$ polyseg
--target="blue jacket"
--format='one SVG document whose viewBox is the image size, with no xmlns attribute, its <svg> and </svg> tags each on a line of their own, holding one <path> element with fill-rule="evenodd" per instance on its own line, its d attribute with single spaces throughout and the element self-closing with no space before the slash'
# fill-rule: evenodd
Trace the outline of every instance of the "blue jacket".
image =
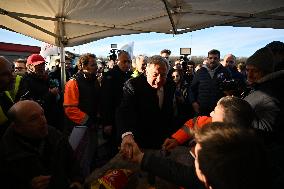
<svg viewBox="0 0 284 189">
<path fill-rule="evenodd" d="M 190 89 L 190 95 L 191 103 L 196 102 L 198 102 L 200 106 L 200 115 L 209 115 L 216 105 L 218 100 L 225 95 L 224 94 L 223 92 L 220 88 L 220 84 L 225 80 L 231 80 L 231 75 L 229 71 L 220 64 L 216 69 L 212 79 L 211 77 L 207 69 L 208 68 L 203 67 L 198 70 L 194 76 Z"/>
</svg>

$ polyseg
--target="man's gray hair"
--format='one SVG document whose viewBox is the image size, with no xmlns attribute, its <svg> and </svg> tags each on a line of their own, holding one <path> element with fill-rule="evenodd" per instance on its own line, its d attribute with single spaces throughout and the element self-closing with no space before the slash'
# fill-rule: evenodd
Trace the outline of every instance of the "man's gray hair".
<svg viewBox="0 0 284 189">
<path fill-rule="evenodd" d="M 147 67 L 148 67 L 153 64 L 156 65 L 166 65 L 167 71 L 168 73 L 169 69 L 169 64 L 167 60 L 163 57 L 159 55 L 155 55 L 153 56 L 148 58 L 147 61 L 148 59 L 147 63 Z"/>
<path fill-rule="evenodd" d="M 146 60 L 149 58 L 145 55 L 139 55 L 134 59 L 139 60 L 143 59 Z"/>
<path fill-rule="evenodd" d="M 139 60 L 144 59 L 144 62 L 147 62 L 148 58 L 146 55 L 139 55 L 135 57 L 136 58 L 132 60 L 132 63 L 136 66 L 137 61 L 141 61 Z"/>
</svg>

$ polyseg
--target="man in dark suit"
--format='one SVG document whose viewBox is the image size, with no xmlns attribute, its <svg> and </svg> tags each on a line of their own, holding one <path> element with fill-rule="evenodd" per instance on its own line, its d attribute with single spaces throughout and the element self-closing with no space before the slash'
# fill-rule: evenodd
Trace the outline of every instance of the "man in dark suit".
<svg viewBox="0 0 284 189">
<path fill-rule="evenodd" d="M 173 99 L 175 88 L 174 83 L 167 81 L 168 65 L 167 60 L 160 56 L 154 56 L 148 59 L 148 62 L 145 75 L 143 74 L 126 82 L 123 89 L 123 96 L 122 101 L 116 112 L 116 123 L 119 131 L 119 135 L 122 139 L 121 147 L 123 148 L 127 141 L 132 140 L 134 136 L 136 142 L 143 148 L 159 149 L 167 135 L 173 128 Z"/>
</svg>

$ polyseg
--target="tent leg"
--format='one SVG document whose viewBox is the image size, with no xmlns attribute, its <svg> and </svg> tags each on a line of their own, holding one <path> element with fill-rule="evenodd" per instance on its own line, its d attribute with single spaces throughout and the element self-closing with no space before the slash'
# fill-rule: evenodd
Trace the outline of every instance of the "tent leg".
<svg viewBox="0 0 284 189">
<path fill-rule="evenodd" d="M 66 80 L 65 64 L 65 51 L 64 46 L 61 42 L 60 49 L 60 55 L 61 71 L 61 84 L 62 90 L 64 93 L 64 91 Z"/>
</svg>

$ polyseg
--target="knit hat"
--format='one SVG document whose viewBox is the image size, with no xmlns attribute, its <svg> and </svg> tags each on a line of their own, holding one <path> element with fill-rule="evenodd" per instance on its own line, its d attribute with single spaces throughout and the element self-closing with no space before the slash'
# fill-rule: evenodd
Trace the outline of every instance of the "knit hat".
<svg viewBox="0 0 284 189">
<path fill-rule="evenodd" d="M 266 47 L 270 48 L 274 54 L 277 53 L 283 53 L 284 51 L 284 43 L 280 41 L 274 41 L 266 45 Z"/>
<path fill-rule="evenodd" d="M 247 65 L 252 65 L 259 69 L 262 72 L 267 74 L 273 72 L 274 70 L 274 63 L 272 51 L 269 48 L 265 47 L 258 50 L 251 56 L 247 59 L 246 64 Z"/>
</svg>

